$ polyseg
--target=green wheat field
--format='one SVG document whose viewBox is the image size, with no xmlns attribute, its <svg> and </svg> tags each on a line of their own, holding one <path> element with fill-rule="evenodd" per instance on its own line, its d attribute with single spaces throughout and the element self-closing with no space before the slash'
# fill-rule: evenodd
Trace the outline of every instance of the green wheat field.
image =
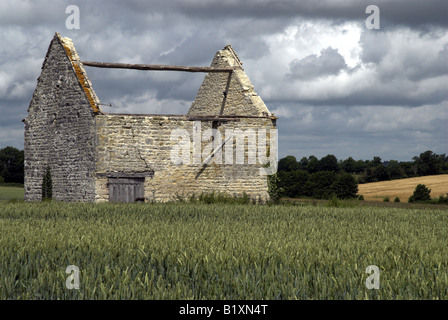
<svg viewBox="0 0 448 320">
<path fill-rule="evenodd" d="M 156 204 L 72 204 L 52 202 L 28 203 L 21 201 L 1 201 L 0 206 L 0 299 L 284 299 L 448 299 L 448 211 L 433 209 L 409 209 L 360 206 L 340 208 L 321 205 L 273 205 L 178 203 Z M 79 267 L 79 289 L 68 289 L 65 282 L 70 275 L 65 272 L 69 264 Z M 379 289 L 367 289 L 368 265 L 376 265 L 379 269 Z"/>
</svg>

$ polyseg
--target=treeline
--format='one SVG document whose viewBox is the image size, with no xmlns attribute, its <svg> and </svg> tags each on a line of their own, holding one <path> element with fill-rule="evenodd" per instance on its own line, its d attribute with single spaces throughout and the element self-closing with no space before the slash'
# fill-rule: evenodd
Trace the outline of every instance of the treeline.
<svg viewBox="0 0 448 320">
<path fill-rule="evenodd" d="M 333 155 L 328 155 L 319 159 L 314 156 L 304 157 L 299 161 L 293 156 L 289 155 L 279 160 L 278 169 L 279 186 L 282 191 L 282 196 L 293 197 L 301 197 L 328 198 L 335 194 L 338 198 L 346 198 L 355 197 L 358 190 L 358 184 L 372 182 L 440 174 L 448 174 L 448 157 L 444 154 L 436 154 L 429 150 L 412 158 L 412 161 L 398 161 L 394 160 L 384 161 L 379 157 L 375 157 L 371 160 L 355 160 L 351 157 L 344 160 L 339 160 Z"/>
<path fill-rule="evenodd" d="M 0 183 L 15 183 L 24 184 L 24 150 L 19 150 L 13 147 L 9 146 L 4 148 L 0 149 Z"/>
</svg>

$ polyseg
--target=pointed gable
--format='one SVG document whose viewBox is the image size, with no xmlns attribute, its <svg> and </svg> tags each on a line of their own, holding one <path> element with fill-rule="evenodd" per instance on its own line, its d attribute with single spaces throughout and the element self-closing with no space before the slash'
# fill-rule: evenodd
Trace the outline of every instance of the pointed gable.
<svg viewBox="0 0 448 320">
<path fill-rule="evenodd" d="M 64 49 L 72 65 L 74 71 L 78 79 L 79 83 L 83 90 L 89 102 L 92 109 L 95 113 L 101 113 L 101 109 L 99 108 L 100 102 L 94 91 L 91 83 L 88 78 L 82 63 L 70 38 L 61 38 L 57 32 L 55 38 L 56 36 L 64 48 Z"/>
<path fill-rule="evenodd" d="M 223 116 L 227 115 L 238 116 L 271 116 L 271 114 L 262 100 L 254 90 L 254 87 L 242 67 L 242 63 L 229 44 L 224 49 L 217 52 L 210 67 L 221 68 L 235 67 L 234 71 L 230 73 L 226 72 L 210 73 L 206 75 L 193 103 L 187 114 L 190 116 Z"/>
<path fill-rule="evenodd" d="M 28 111 L 39 99 L 42 100 L 42 96 L 41 91 L 48 91 L 55 86 L 59 88 L 64 86 L 61 81 L 67 77 L 71 77 L 74 75 L 86 98 L 92 110 L 95 114 L 102 113 L 100 106 L 100 101 L 94 91 L 91 83 L 87 76 L 81 61 L 70 38 L 64 38 L 60 37 L 59 33 L 55 33 L 47 51 L 42 67 L 42 71 L 32 100 Z M 63 55 L 67 58 L 62 58 Z"/>
<path fill-rule="evenodd" d="M 47 168 L 51 170 L 53 189 L 53 199 L 60 201 L 70 200 L 83 201 L 93 201 L 95 196 L 95 183 L 94 179 L 95 161 L 95 118 L 100 112 L 98 107 L 99 101 L 96 97 L 87 78 L 74 48 L 69 39 L 63 39 L 56 33 L 50 44 L 29 106 L 25 124 L 24 148 L 25 154 L 25 199 L 34 201 L 42 199 L 42 178 Z"/>
</svg>

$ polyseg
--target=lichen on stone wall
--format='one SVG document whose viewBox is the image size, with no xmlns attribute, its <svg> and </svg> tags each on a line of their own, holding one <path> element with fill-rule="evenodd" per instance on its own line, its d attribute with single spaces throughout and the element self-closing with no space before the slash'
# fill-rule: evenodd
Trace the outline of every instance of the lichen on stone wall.
<svg viewBox="0 0 448 320">
<path fill-rule="evenodd" d="M 93 111 L 96 113 L 101 113 L 101 110 L 99 106 L 100 102 L 94 91 L 90 82 L 83 67 L 78 55 L 70 38 L 62 38 L 57 34 L 58 37 L 67 54 L 68 58 L 69 58 L 79 82 L 88 99 Z"/>
</svg>

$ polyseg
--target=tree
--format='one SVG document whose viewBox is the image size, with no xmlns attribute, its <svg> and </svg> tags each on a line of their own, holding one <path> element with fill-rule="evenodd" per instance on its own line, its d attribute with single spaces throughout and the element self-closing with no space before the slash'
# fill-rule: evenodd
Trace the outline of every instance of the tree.
<svg viewBox="0 0 448 320">
<path fill-rule="evenodd" d="M 308 159 L 305 157 L 303 157 L 299 162 L 299 169 L 302 170 L 308 170 Z"/>
<path fill-rule="evenodd" d="M 440 159 L 441 163 L 439 170 L 440 170 L 439 173 L 442 174 L 448 174 L 448 155 L 447 157 L 444 153 L 443 155 L 440 155 Z"/>
<path fill-rule="evenodd" d="M 413 157 L 414 163 L 416 164 L 417 168 L 417 173 L 422 176 L 429 175 L 434 175 L 438 173 L 438 168 L 440 160 L 432 151 L 428 150 L 423 153 L 421 153 L 419 157 Z"/>
<path fill-rule="evenodd" d="M 403 178 L 405 177 L 405 173 L 399 162 L 395 160 L 390 160 L 388 163 L 387 168 L 389 172 L 389 175 L 391 179 L 398 179 Z"/>
<path fill-rule="evenodd" d="M 374 167 L 381 165 L 382 165 L 382 159 L 379 157 L 375 156 L 371 162 L 371 166 Z"/>
<path fill-rule="evenodd" d="M 341 166 L 342 170 L 348 173 L 355 173 L 356 171 L 356 161 L 351 157 L 350 157 L 341 162 Z"/>
<path fill-rule="evenodd" d="M 383 164 L 379 165 L 374 168 L 374 176 L 377 181 L 382 181 L 389 180 L 390 178 L 388 170 Z"/>
<path fill-rule="evenodd" d="M 362 160 L 357 160 L 359 161 L 356 161 L 355 169 L 355 173 L 361 173 L 367 168 L 367 164 L 366 162 Z"/>
<path fill-rule="evenodd" d="M 386 167 L 382 164 L 379 165 L 374 167 L 371 167 L 367 168 L 365 176 L 365 182 L 376 182 L 380 181 L 389 180 L 389 173 Z"/>
<path fill-rule="evenodd" d="M 344 172 L 338 175 L 337 175 L 336 179 L 332 185 L 331 188 L 338 198 L 343 199 L 354 198 L 357 196 L 358 190 L 358 184 L 356 180 L 351 174 Z"/>
<path fill-rule="evenodd" d="M 0 149 L 0 175 L 6 183 L 24 183 L 24 150 L 19 150 L 11 146 L 9 146 L 4 148 Z"/>
<path fill-rule="evenodd" d="M 407 162 L 402 162 L 401 161 L 400 166 L 404 171 L 404 177 L 413 177 L 417 176 L 417 167 L 414 162 L 406 161 Z"/>
<path fill-rule="evenodd" d="M 408 202 L 412 203 L 414 202 L 431 200 L 430 193 L 432 191 L 423 184 L 418 184 L 415 189 L 413 195 L 409 198 Z"/>
<path fill-rule="evenodd" d="M 318 171 L 319 169 L 319 160 L 314 155 L 310 155 L 308 159 L 307 170 L 309 173 L 314 173 Z"/>
<path fill-rule="evenodd" d="M 299 165 L 297 162 L 295 157 L 291 155 L 289 155 L 279 160 L 278 165 L 278 171 L 285 171 L 287 172 L 299 169 Z"/>
<path fill-rule="evenodd" d="M 319 171 L 321 172 L 316 172 L 310 175 L 309 179 L 307 181 L 304 186 L 304 191 L 306 196 L 322 199 L 328 198 L 333 194 L 332 186 L 335 181 L 336 177 L 336 173 L 329 171 Z"/>
<path fill-rule="evenodd" d="M 307 171 L 303 170 L 297 170 L 293 172 L 294 185 L 294 190 L 295 192 L 294 197 L 298 197 L 306 195 L 305 194 L 305 185 L 308 180 L 310 175 Z"/>
<path fill-rule="evenodd" d="M 282 195 L 293 198 L 293 197 L 297 197 L 305 195 L 304 186 L 310 175 L 307 171 L 303 170 L 297 170 L 289 172 L 278 172 L 279 178 L 279 187 L 282 188 Z"/>
<path fill-rule="evenodd" d="M 52 183 L 51 172 L 49 167 L 47 167 L 43 177 L 42 188 L 42 200 L 48 200 L 52 199 Z"/>
<path fill-rule="evenodd" d="M 328 155 L 320 159 L 319 163 L 318 164 L 318 171 L 330 171 L 337 172 L 339 168 L 338 167 L 338 163 L 337 158 L 333 155 L 328 154 Z"/>
</svg>

